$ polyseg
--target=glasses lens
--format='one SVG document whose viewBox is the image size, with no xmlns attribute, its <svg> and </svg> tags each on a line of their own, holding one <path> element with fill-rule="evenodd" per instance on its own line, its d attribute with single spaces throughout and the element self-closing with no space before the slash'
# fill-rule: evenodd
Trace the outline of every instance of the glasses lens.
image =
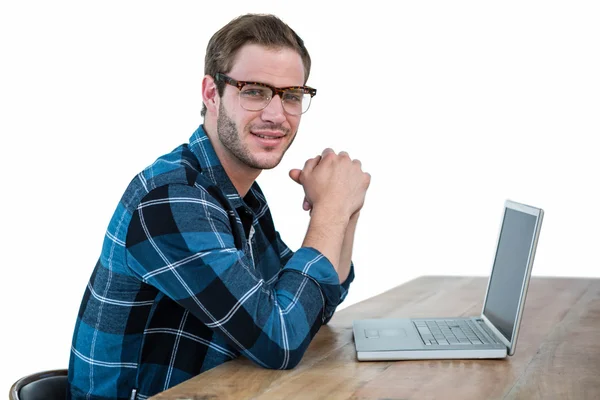
<svg viewBox="0 0 600 400">
<path fill-rule="evenodd" d="M 272 90 L 268 88 L 260 86 L 254 85 L 246 85 L 241 89 L 240 94 L 240 105 L 245 109 L 251 111 L 258 111 L 263 109 L 267 106 L 271 99 L 273 94 Z"/>
<path fill-rule="evenodd" d="M 285 111 L 292 115 L 298 115 L 302 114 L 307 111 L 310 106 L 311 100 L 311 96 L 302 90 L 298 89 L 290 89 L 285 92 L 282 99 L 282 103 Z"/>
<path fill-rule="evenodd" d="M 245 109 L 251 111 L 259 111 L 267 107 L 273 96 L 273 91 L 269 88 L 257 85 L 246 85 L 239 91 L 240 105 Z M 291 115 L 300 115 L 306 112 L 310 106 L 311 100 L 311 96 L 300 89 L 290 89 L 285 91 L 281 99 L 284 110 Z"/>
</svg>

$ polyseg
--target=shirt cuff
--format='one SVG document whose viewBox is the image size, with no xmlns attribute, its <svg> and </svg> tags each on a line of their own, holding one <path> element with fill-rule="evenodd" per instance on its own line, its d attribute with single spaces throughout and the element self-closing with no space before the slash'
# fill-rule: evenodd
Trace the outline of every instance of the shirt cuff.
<svg viewBox="0 0 600 400">
<path fill-rule="evenodd" d="M 312 279 L 319 287 L 323 295 L 325 302 L 325 306 L 323 320 L 329 319 L 333 314 L 336 308 L 340 304 L 343 289 L 340 284 L 338 275 L 330 261 L 319 251 L 311 247 L 301 247 L 294 255 L 283 269 L 282 272 L 297 272 Z"/>
<path fill-rule="evenodd" d="M 354 270 L 354 266 L 353 262 L 351 262 L 350 271 L 345 281 L 340 285 L 341 287 L 341 292 L 340 303 L 345 299 L 348 293 L 350 284 L 352 283 L 355 277 Z"/>
</svg>

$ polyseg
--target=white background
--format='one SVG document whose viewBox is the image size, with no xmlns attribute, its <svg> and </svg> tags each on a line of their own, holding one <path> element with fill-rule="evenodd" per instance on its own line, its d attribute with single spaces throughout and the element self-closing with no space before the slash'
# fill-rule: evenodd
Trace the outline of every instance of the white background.
<svg viewBox="0 0 600 400">
<path fill-rule="evenodd" d="M 600 8 L 597 2 L 561 1 L 526 2 L 436 1 L 347 3 L 245 1 L 237 3 L 188 1 L 2 2 L 0 10 L 0 158 L 2 222 L 0 300 L 2 319 L 0 394 L 22 374 L 67 367 L 73 326 L 85 286 L 100 252 L 104 231 L 123 191 L 133 175 L 161 155 L 186 141 L 199 124 L 204 53 L 209 37 L 230 19 L 245 12 L 275 12 L 302 36 L 314 60 L 309 84 L 319 90 L 310 110 L 303 118 L 298 138 L 279 167 L 260 176 L 279 230 L 290 247 L 299 247 L 309 218 L 301 209 L 302 191 L 286 174 L 329 145 L 361 160 L 373 179 L 358 227 L 354 258 L 358 275 L 344 307 L 424 274 L 485 275 L 489 273 L 504 200 L 508 198 L 546 209 L 534 271 L 535 275 L 600 276 L 599 270 L 598 153 L 600 90 Z"/>
</svg>

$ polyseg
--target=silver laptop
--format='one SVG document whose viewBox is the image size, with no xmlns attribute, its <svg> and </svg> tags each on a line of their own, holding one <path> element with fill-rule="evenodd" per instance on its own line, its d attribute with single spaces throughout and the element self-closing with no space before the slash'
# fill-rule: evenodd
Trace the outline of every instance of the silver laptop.
<svg viewBox="0 0 600 400">
<path fill-rule="evenodd" d="M 464 317 L 405 319 L 381 319 L 357 320 L 352 324 L 358 361 L 374 360 L 444 359 L 501 358 L 514 354 L 522 314 L 544 212 L 541 209 L 507 200 L 504 207 L 501 226 L 492 269 L 483 303 L 482 315 L 475 317 Z"/>
</svg>

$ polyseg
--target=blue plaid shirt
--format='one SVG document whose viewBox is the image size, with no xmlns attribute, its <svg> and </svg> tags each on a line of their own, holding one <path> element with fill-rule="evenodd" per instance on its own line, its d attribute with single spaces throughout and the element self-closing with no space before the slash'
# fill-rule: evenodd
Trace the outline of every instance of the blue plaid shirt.
<svg viewBox="0 0 600 400">
<path fill-rule="evenodd" d="M 132 180 L 120 201 L 107 229 L 101 254 L 85 291 L 74 330 L 69 367 L 69 396 L 74 399 L 144 399 L 241 355 L 265 368 L 288 369 L 298 364 L 310 342 L 321 326 L 329 320 L 338 304 L 345 298 L 353 273 L 340 285 L 337 274 L 329 261 L 316 249 L 303 247 L 294 253 L 283 243 L 275 229 L 267 203 L 256 181 L 244 199 L 240 197 L 224 170 L 203 128 L 199 127 L 192 135 L 190 142 L 161 157 Z"/>
</svg>

